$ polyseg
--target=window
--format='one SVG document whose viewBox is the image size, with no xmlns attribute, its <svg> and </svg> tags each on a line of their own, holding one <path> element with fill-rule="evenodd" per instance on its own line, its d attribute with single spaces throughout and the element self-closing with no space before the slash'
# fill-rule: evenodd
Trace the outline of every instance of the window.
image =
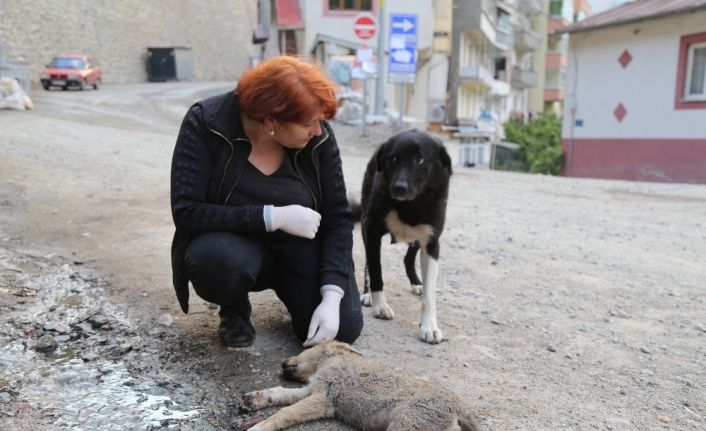
<svg viewBox="0 0 706 431">
<path fill-rule="evenodd" d="M 706 32 L 682 36 L 680 40 L 679 55 L 677 74 L 677 85 L 675 97 L 675 109 L 706 109 Z"/>
<path fill-rule="evenodd" d="M 553 17 L 557 17 L 562 16 L 563 2 L 562 0 L 551 0 L 550 3 L 549 15 Z"/>
<path fill-rule="evenodd" d="M 511 18 L 510 14 L 501 8 L 497 8 L 496 13 L 497 20 L 498 26 L 502 29 L 510 31 L 512 27 Z"/>
<path fill-rule="evenodd" d="M 706 100 L 706 43 L 692 44 L 688 50 L 688 54 L 686 76 L 686 80 L 684 100 Z"/>
<path fill-rule="evenodd" d="M 372 0 L 328 0 L 328 9 L 331 11 L 372 11 Z"/>
</svg>

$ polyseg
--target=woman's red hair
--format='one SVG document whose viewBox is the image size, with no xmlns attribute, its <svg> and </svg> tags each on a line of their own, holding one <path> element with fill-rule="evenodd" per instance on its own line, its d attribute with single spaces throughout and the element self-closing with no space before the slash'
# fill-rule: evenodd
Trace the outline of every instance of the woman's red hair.
<svg viewBox="0 0 706 431">
<path fill-rule="evenodd" d="M 326 76 L 318 65 L 305 59 L 286 56 L 278 56 L 261 63 L 243 73 L 235 90 L 242 110 L 250 119 L 261 122 L 269 117 L 281 122 L 301 122 L 310 121 L 318 112 L 322 112 L 327 120 L 335 115 L 337 108 L 335 85 Z"/>
</svg>

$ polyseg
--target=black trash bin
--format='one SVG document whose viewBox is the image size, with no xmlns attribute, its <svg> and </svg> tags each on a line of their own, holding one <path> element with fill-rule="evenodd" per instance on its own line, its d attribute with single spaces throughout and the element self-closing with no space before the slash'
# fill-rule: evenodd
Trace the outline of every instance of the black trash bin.
<svg viewBox="0 0 706 431">
<path fill-rule="evenodd" d="M 148 80 L 152 82 L 162 82 L 172 80 L 191 80 L 193 77 L 193 62 L 190 48 L 182 47 L 152 47 L 148 49 L 146 65 L 147 67 Z"/>
</svg>

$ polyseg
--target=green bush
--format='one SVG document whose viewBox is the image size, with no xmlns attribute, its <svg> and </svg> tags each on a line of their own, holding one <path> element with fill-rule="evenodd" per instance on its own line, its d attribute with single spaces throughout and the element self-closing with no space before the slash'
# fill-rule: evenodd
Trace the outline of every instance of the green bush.
<svg viewBox="0 0 706 431">
<path fill-rule="evenodd" d="M 497 169 L 557 175 L 561 172 L 563 161 L 561 133 L 561 119 L 552 114 L 543 114 L 533 121 L 526 124 L 518 121 L 513 120 L 504 124 L 506 141 L 518 144 L 520 148 L 514 153 L 512 159 L 501 163 L 496 163 Z"/>
</svg>

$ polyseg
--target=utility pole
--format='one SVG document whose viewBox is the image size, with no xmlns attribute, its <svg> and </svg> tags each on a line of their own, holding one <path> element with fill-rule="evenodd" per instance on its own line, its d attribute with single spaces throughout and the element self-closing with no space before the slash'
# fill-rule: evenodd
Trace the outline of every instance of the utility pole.
<svg viewBox="0 0 706 431">
<path fill-rule="evenodd" d="M 380 0 L 378 4 L 378 26 L 379 30 L 377 48 L 377 73 L 375 95 L 375 107 L 374 111 L 375 115 L 384 115 L 384 81 L 385 49 L 385 0 Z"/>
</svg>

